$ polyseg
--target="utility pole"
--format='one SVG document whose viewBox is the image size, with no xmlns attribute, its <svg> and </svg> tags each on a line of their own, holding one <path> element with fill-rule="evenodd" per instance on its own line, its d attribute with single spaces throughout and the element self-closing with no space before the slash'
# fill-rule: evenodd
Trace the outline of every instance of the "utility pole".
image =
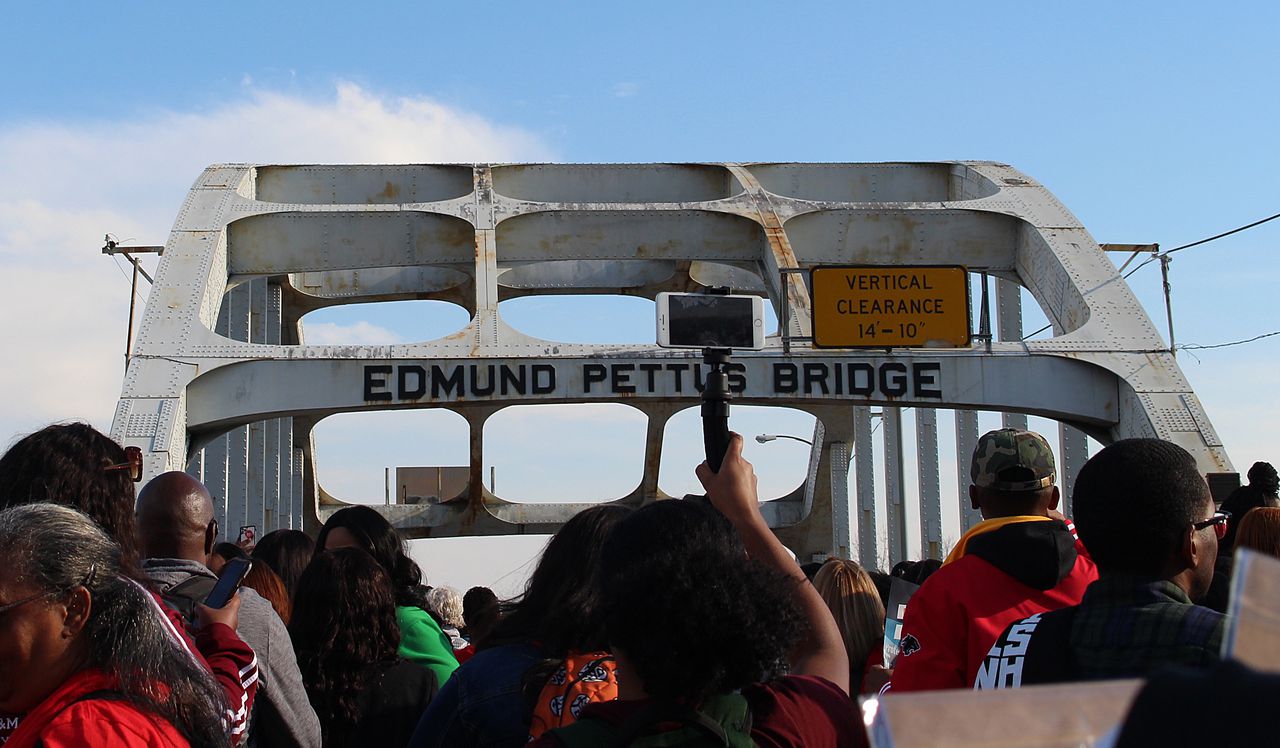
<svg viewBox="0 0 1280 748">
<path fill-rule="evenodd" d="M 1169 352 L 1176 359 L 1176 344 L 1174 336 L 1174 324 L 1172 314 L 1171 287 L 1169 279 L 1170 260 L 1168 252 L 1161 253 L 1159 243 L 1141 244 L 1115 244 L 1109 243 L 1100 245 L 1103 250 L 1109 252 L 1127 252 L 1131 254 L 1118 269 L 1118 273 L 1123 274 L 1133 260 L 1141 254 L 1150 254 L 1152 259 L 1159 260 L 1161 267 L 1163 292 L 1165 302 L 1169 339 Z M 1143 263 L 1150 262 L 1150 259 Z"/>
<path fill-rule="evenodd" d="M 1163 288 L 1169 335 L 1169 350 L 1171 355 L 1176 359 L 1176 347 L 1174 335 L 1174 324 L 1172 315 L 1171 296 L 1171 287 L 1169 279 L 1169 273 L 1170 261 L 1168 253 L 1157 255 L 1161 265 Z"/>
<path fill-rule="evenodd" d="M 163 255 L 164 246 L 140 246 L 120 247 L 116 241 L 108 233 L 105 237 L 106 243 L 101 250 L 103 255 L 123 255 L 132 265 L 132 272 L 130 304 L 125 352 L 125 367 L 126 373 L 131 355 L 136 307 L 138 279 L 140 274 L 149 284 L 154 283 L 153 279 L 141 266 L 134 254 L 149 254 Z"/>
</svg>

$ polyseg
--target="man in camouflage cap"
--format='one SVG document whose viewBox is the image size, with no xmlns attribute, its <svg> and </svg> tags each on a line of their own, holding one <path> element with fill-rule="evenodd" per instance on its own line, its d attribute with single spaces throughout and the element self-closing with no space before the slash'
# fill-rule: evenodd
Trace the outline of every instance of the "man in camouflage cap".
<svg viewBox="0 0 1280 748">
<path fill-rule="evenodd" d="M 970 501 L 984 518 L 960 539 L 939 571 L 932 575 L 910 599 L 903 624 L 901 646 L 891 681 L 895 691 L 971 688 L 990 647 L 1009 623 L 1038 613 L 1077 604 L 1087 586 L 1097 578 L 1097 569 L 1058 510 L 1059 497 L 1053 451 L 1045 439 L 1035 432 L 1008 428 L 985 433 L 978 441 L 971 463 Z"/>
</svg>

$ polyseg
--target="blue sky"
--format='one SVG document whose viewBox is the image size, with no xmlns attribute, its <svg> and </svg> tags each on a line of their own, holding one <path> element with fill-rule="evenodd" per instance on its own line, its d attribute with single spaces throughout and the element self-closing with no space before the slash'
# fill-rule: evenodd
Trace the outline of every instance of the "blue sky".
<svg viewBox="0 0 1280 748">
<path fill-rule="evenodd" d="M 23 3 L 7 9 L 0 79 L 0 313 L 11 322 L 6 342 L 42 363 L 0 372 L 0 386 L 21 394 L 0 417 L 0 441 L 53 420 L 81 417 L 107 427 L 117 391 L 128 288 L 97 250 L 104 230 L 148 244 L 162 242 L 187 188 L 203 166 L 220 161 L 302 162 L 526 160 L 593 161 L 847 161 L 987 159 L 1010 163 L 1048 186 L 1101 242 L 1158 242 L 1170 248 L 1280 212 L 1276 38 L 1280 6 L 1266 2 L 1004 3 L 560 3 L 514 4 L 229 2 L 198 7 L 153 3 Z M 1272 303 L 1280 220 L 1174 256 L 1172 278 L 1178 342 L 1212 344 L 1280 330 Z M 1280 336 L 1246 346 L 1181 353 L 1180 360 L 1240 471 L 1257 459 L 1280 459 L 1280 442 L 1269 422 L 1280 406 L 1273 377 Z M 342 334 L 360 324 L 412 336 L 421 324 L 450 324 L 399 309 L 368 320 L 355 313 L 315 319 Z M 1157 264 L 1129 280 L 1158 326 L 1165 330 Z M 564 308 L 528 312 L 528 325 L 555 325 L 567 315 Z M 621 313 L 639 336 L 648 312 L 644 307 Z M 369 467 L 335 464 L 334 483 Z M 75 300 L 60 304 L 56 287 Z"/>
</svg>

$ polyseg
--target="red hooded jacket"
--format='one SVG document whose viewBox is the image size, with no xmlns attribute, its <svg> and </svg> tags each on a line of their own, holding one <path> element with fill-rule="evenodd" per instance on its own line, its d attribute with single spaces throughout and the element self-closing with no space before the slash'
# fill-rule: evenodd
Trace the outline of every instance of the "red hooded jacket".
<svg viewBox="0 0 1280 748">
<path fill-rule="evenodd" d="M 891 682 L 892 691 L 900 692 L 972 687 L 976 674 L 991 646 L 1009 624 L 1035 614 L 1077 604 L 1089 584 L 1098 578 L 1096 566 L 1066 523 L 1039 517 L 1019 517 L 990 520 L 975 525 L 964 537 L 942 568 L 929 577 L 907 604 L 900 647 Z"/>
</svg>

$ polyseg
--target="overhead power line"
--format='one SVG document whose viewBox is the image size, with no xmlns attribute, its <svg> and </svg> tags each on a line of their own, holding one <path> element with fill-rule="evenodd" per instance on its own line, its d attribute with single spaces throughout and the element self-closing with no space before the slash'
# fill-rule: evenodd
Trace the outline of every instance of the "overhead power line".
<svg viewBox="0 0 1280 748">
<path fill-rule="evenodd" d="M 1190 350 L 1202 350 L 1222 348 L 1240 345 L 1275 336 L 1280 335 L 1280 331 L 1274 331 L 1246 339 L 1224 343 L 1207 345 L 1191 344 L 1186 344 L 1178 346 L 1179 349 Z"/>
<path fill-rule="evenodd" d="M 1143 267 L 1159 258 L 1159 255 L 1154 255 L 1140 263 L 1127 273 L 1122 276 L 1122 279 L 1127 279 Z"/>
<path fill-rule="evenodd" d="M 1243 226 L 1194 242 L 1168 250 L 1162 254 L 1168 255 L 1186 249 L 1197 246 L 1237 233 L 1241 232 L 1276 219 L 1280 217 L 1280 213 L 1279 213 Z"/>
<path fill-rule="evenodd" d="M 1280 212 L 1273 215 L 1216 235 L 1154 254 L 1123 275 L 1121 279 L 1127 279 L 1147 265 L 1173 253 L 1214 241 L 1252 228 L 1280 218 Z M 1200 349 L 1224 347 L 1246 343 L 1280 333 L 1280 331 L 1247 340 L 1209 346 L 1198 346 L 1188 345 L 1176 346 L 1180 349 Z M 1026 340 L 1050 328 L 1052 323 L 1037 330 L 1022 336 L 1021 340 Z"/>
<path fill-rule="evenodd" d="M 1216 235 L 1180 246 L 1155 254 L 1136 266 L 1122 277 L 1127 279 L 1139 270 L 1162 256 L 1167 256 L 1180 251 L 1205 244 L 1255 227 L 1276 219 L 1280 218 L 1280 212 L 1273 215 Z"/>
</svg>

